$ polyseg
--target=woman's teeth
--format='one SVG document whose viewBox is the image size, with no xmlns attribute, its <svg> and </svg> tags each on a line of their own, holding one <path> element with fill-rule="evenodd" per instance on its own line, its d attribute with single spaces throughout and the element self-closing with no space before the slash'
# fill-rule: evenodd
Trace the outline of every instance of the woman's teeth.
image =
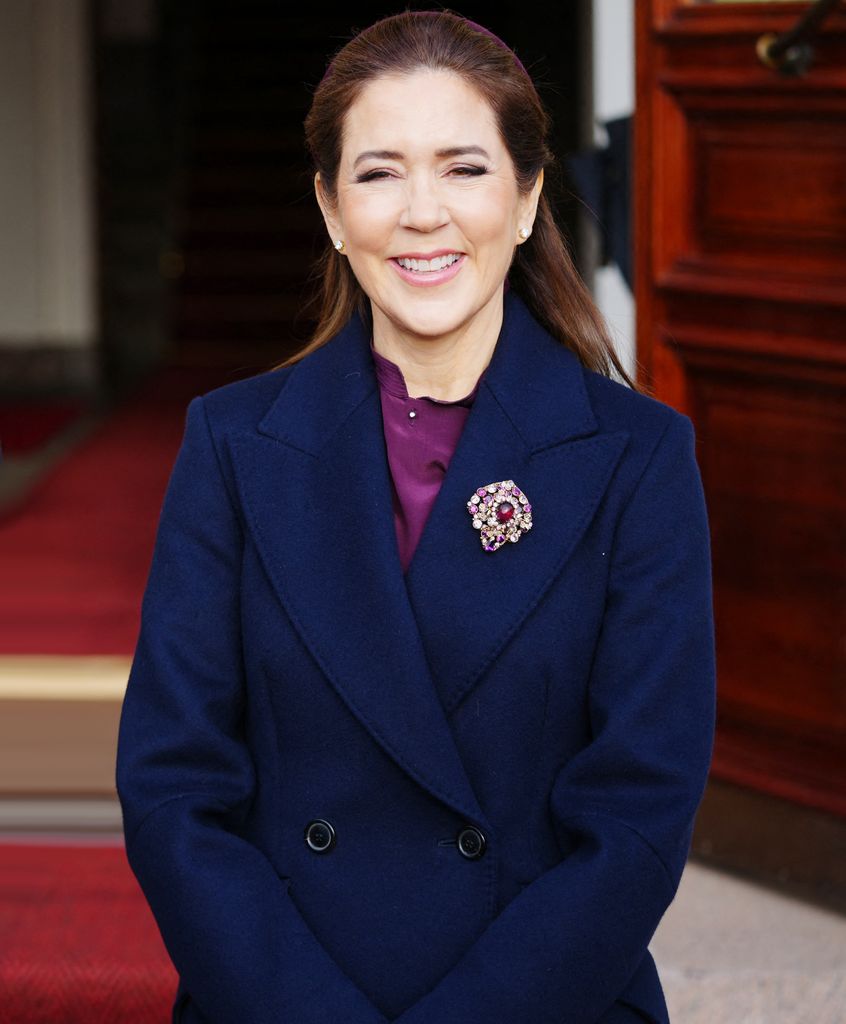
<svg viewBox="0 0 846 1024">
<path fill-rule="evenodd" d="M 406 269 L 421 272 L 439 271 L 450 265 L 460 258 L 461 254 L 450 254 L 448 255 L 434 258 L 430 260 L 423 260 L 403 258 L 398 259 L 397 262 Z"/>
</svg>

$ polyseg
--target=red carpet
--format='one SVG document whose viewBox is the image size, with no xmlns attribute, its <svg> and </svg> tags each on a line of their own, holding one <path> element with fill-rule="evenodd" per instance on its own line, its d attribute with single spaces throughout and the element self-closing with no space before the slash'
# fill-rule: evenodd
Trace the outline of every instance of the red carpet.
<svg viewBox="0 0 846 1024">
<path fill-rule="evenodd" d="M 7 842 L 0 844 L 0 1021 L 4 1024 L 168 1024 L 178 979 L 152 916 L 127 862 L 123 846 L 55 845 Z"/>
<path fill-rule="evenodd" d="M 43 446 L 85 410 L 85 404 L 78 401 L 58 400 L 54 402 L 6 402 L 0 409 L 0 452 L 3 457 L 23 455 Z"/>
<path fill-rule="evenodd" d="M 192 396 L 233 378 L 231 371 L 170 368 L 155 375 L 98 426 L 16 506 L 6 510 L 0 521 L 0 654 L 129 655 L 135 650 L 141 602 L 166 483 L 182 435 L 186 407 Z"/>
</svg>

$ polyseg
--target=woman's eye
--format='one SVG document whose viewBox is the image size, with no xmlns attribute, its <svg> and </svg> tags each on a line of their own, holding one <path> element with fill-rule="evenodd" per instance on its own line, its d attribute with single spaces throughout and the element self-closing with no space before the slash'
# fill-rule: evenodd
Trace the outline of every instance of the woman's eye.
<svg viewBox="0 0 846 1024">
<path fill-rule="evenodd" d="M 488 169 L 483 166 L 468 165 L 452 168 L 450 173 L 456 174 L 460 177 L 480 176 L 487 173 Z M 359 183 L 364 183 L 376 180 L 380 180 L 391 177 L 390 172 L 379 170 L 359 174 L 355 180 Z"/>
</svg>

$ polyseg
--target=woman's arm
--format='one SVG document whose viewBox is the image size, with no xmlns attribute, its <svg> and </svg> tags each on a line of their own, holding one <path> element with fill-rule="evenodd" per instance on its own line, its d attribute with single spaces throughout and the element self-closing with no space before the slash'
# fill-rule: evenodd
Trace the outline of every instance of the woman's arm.
<svg viewBox="0 0 846 1024">
<path fill-rule="evenodd" d="M 594 739 L 559 771 L 550 794 L 550 811 L 565 858 L 526 887 L 499 915 L 437 986 L 397 1019 L 403 1024 L 464 1024 L 468 1021 L 508 1024 L 594 1024 L 625 989 L 677 888 L 689 849 L 694 817 L 703 793 L 711 758 L 715 716 L 715 662 L 709 533 L 703 489 L 695 458 L 693 425 L 688 418 L 674 412 L 619 520 L 613 549 L 605 614 L 587 690 Z"/>
<path fill-rule="evenodd" d="M 255 768 L 241 734 L 244 678 L 239 623 L 239 572 L 243 535 L 219 467 L 201 397 L 188 406 L 184 438 L 165 495 L 152 564 L 142 606 L 141 628 L 121 716 L 117 756 L 117 787 L 122 807 L 128 860 L 153 911 L 167 949 L 187 991 L 210 1024 L 287 1024 L 335 1024 L 340 1020 L 364 1024 L 385 1024 L 385 1018 L 341 970 L 310 930 L 287 893 L 288 879 L 279 876 L 263 853 L 238 835 L 237 826 L 249 808 L 255 785 Z"/>
</svg>

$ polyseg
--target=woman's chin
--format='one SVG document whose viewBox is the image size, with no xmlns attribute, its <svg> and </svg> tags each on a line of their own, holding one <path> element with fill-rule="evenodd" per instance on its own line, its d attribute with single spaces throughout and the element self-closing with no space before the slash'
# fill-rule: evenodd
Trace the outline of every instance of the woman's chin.
<svg viewBox="0 0 846 1024">
<path fill-rule="evenodd" d="M 451 334 L 465 326 L 472 320 L 475 311 L 472 304 L 464 304 L 456 297 L 445 297 L 439 300 L 428 299 L 424 302 L 395 302 L 387 313 L 387 318 L 398 330 L 423 337 L 436 338 Z"/>
</svg>

